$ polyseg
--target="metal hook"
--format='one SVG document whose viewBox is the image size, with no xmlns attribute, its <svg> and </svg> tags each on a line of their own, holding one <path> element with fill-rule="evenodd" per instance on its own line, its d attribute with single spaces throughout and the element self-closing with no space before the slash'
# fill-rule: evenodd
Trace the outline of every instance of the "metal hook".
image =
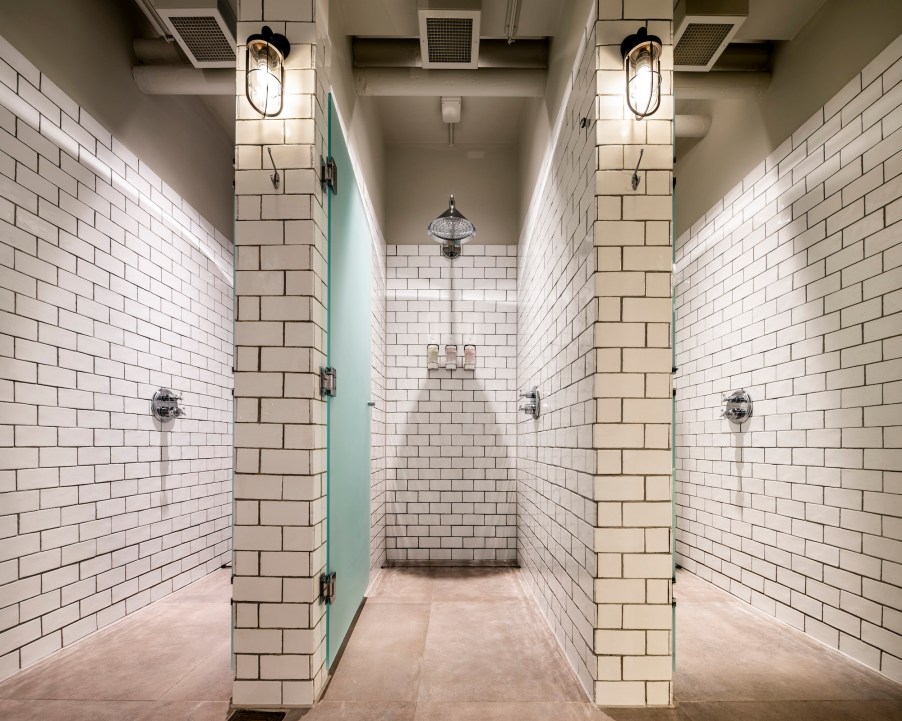
<svg viewBox="0 0 902 721">
<path fill-rule="evenodd" d="M 640 181 L 638 174 L 638 170 L 641 163 L 642 158 L 644 154 L 644 149 L 640 149 L 640 153 L 636 168 L 632 177 L 631 182 L 632 189 L 635 190 L 638 188 Z"/>
<path fill-rule="evenodd" d="M 271 146 L 267 148 L 273 169 L 274 173 L 270 176 L 274 189 L 279 189 L 281 180 L 280 175 L 273 158 L 271 150 Z"/>
</svg>

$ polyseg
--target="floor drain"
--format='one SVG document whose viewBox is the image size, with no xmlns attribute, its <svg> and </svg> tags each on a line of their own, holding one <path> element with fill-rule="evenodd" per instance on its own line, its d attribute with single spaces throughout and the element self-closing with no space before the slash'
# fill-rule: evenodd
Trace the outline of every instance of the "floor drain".
<svg viewBox="0 0 902 721">
<path fill-rule="evenodd" d="M 233 715 L 229 717 L 228 721 L 283 721 L 287 712 L 277 711 L 259 711 L 243 709 L 238 709 Z"/>
</svg>

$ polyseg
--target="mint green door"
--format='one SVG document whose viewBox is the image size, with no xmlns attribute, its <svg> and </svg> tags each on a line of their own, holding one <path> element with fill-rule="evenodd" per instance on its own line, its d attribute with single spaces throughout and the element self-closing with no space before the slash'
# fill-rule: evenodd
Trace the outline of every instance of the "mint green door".
<svg viewBox="0 0 902 721">
<path fill-rule="evenodd" d="M 327 571 L 336 573 L 336 597 L 327 609 L 326 662 L 330 668 L 338 654 L 365 594 L 369 573 L 370 515 L 371 322 L 372 245 L 371 232 L 343 133 L 330 94 L 329 99 L 329 155 L 334 158 L 338 171 L 338 192 L 328 194 L 329 276 L 328 365 L 337 371 L 337 394 L 328 398 L 327 549 Z"/>
</svg>

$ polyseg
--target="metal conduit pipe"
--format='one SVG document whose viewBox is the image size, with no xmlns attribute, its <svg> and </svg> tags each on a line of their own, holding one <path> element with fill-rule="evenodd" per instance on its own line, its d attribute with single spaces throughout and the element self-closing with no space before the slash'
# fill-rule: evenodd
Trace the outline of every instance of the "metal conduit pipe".
<svg viewBox="0 0 902 721">
<path fill-rule="evenodd" d="M 153 95 L 236 95 L 236 71 L 226 69 L 202 70 L 189 66 L 178 66 L 168 65 L 152 66 L 134 66 L 132 73 L 136 84 L 143 93 Z"/>
<path fill-rule="evenodd" d="M 352 40 L 353 63 L 355 68 L 379 68 L 400 67 L 413 68 L 422 67 L 422 54 L 420 42 L 417 38 L 358 38 Z M 522 68 L 543 69 L 548 67 L 548 39 L 519 39 L 510 46 L 505 39 L 480 39 L 478 63 L 480 68 Z"/>
<path fill-rule="evenodd" d="M 706 116 L 698 115 L 678 115 L 675 116 L 675 126 L 674 130 L 676 137 L 693 138 L 700 138 L 705 136 L 710 128 L 711 124 L 711 118 Z"/>
<path fill-rule="evenodd" d="M 747 99 L 758 98 L 768 87 L 771 77 L 770 73 L 760 72 L 726 72 L 713 71 L 708 73 L 686 72 L 674 72 L 674 100 Z"/>
<path fill-rule="evenodd" d="M 543 97 L 545 92 L 546 74 L 545 70 L 527 69 L 501 69 L 483 68 L 476 70 L 426 70 L 414 68 L 372 68 L 354 70 L 354 77 L 357 94 L 361 96 L 427 96 L 512 97 Z"/>
</svg>

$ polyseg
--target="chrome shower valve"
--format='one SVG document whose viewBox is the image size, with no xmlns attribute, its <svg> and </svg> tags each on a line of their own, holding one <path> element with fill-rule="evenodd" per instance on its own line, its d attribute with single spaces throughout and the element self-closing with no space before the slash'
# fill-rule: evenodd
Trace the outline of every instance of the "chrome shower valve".
<svg viewBox="0 0 902 721">
<path fill-rule="evenodd" d="M 519 397 L 527 399 L 527 402 L 520 406 L 519 409 L 534 419 L 538 419 L 540 414 L 540 402 L 541 404 L 540 394 L 537 387 L 535 385 L 530 392 L 521 392 Z"/>
</svg>

